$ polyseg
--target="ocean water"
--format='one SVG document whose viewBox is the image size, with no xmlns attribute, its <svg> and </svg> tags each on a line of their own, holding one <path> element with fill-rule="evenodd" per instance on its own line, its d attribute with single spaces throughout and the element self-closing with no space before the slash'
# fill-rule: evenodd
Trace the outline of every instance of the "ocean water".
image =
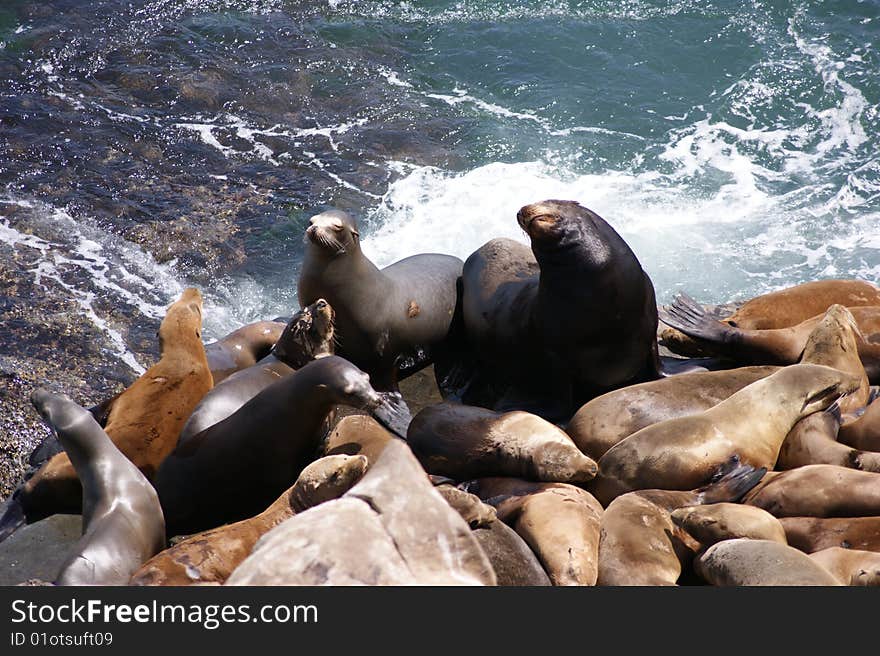
<svg viewBox="0 0 880 656">
<path fill-rule="evenodd" d="M 5 269 L 0 308 L 21 305 L 17 290 L 26 285 L 35 308 L 46 298 L 65 298 L 99 338 L 103 354 L 136 374 L 149 364 L 149 342 L 167 306 L 185 286 L 197 285 L 206 297 L 205 338 L 215 338 L 248 321 L 288 314 L 295 305 L 304 226 L 310 216 L 331 206 L 348 210 L 361 221 L 364 250 L 380 266 L 419 252 L 446 252 L 463 258 L 493 236 L 526 240 L 514 217 L 519 206 L 547 198 L 576 199 L 608 220 L 630 244 L 654 282 L 661 303 L 681 289 L 704 301 L 723 302 L 822 277 L 880 278 L 880 12 L 877 1 L 730 1 L 446 2 L 231 0 L 4 0 L 0 5 L 0 259 Z M 0 355 L 23 348 L 32 335 L 19 324 L 0 330 Z"/>
</svg>

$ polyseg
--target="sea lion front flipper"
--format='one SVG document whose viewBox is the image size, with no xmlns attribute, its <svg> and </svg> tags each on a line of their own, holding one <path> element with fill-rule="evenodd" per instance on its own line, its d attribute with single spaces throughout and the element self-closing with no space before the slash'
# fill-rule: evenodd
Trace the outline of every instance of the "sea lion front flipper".
<svg viewBox="0 0 880 656">
<path fill-rule="evenodd" d="M 382 398 L 381 404 L 372 410 L 371 414 L 379 423 L 398 436 L 405 440 L 406 438 L 409 425 L 412 420 L 412 416 L 409 408 L 402 396 L 399 392 L 385 392 L 380 394 Z"/>
<path fill-rule="evenodd" d="M 719 469 L 712 481 L 704 487 L 695 491 L 700 495 L 702 504 L 707 504 L 721 502 L 736 502 L 757 485 L 767 472 L 766 467 L 756 468 L 747 464 L 742 464 L 738 455 L 734 455 L 723 465 Z"/>
<path fill-rule="evenodd" d="M 711 342 L 726 342 L 734 329 L 730 326 L 709 316 L 703 307 L 691 297 L 683 292 L 675 296 L 671 305 L 662 308 L 658 311 L 659 319 L 668 325 L 691 337 L 705 340 Z"/>
</svg>

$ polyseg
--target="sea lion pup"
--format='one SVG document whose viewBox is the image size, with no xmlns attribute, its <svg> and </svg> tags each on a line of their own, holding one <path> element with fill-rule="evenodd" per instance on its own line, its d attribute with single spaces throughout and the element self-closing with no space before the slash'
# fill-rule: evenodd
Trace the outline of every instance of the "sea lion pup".
<svg viewBox="0 0 880 656">
<path fill-rule="evenodd" d="M 89 412 L 63 395 L 37 389 L 30 399 L 42 417 L 56 432 L 82 483 L 83 538 L 75 545 L 73 553 L 62 566 L 56 580 L 58 585 L 124 585 L 136 569 L 164 547 L 165 532 L 162 509 L 155 491 L 141 471 L 121 453 Z"/>
<path fill-rule="evenodd" d="M 823 550 L 832 547 L 880 552 L 880 516 L 867 517 L 824 518 L 812 517 L 780 517 L 779 520 L 786 532 L 786 538 L 789 544 L 807 553 Z"/>
<path fill-rule="evenodd" d="M 596 585 L 598 562 L 599 528 L 602 508 L 592 495 L 577 487 L 563 483 L 537 483 L 511 478 L 483 478 L 463 483 L 461 487 L 495 508 L 499 519 L 512 527 L 533 551 L 554 585 Z"/>
<path fill-rule="evenodd" d="M 213 385 L 201 339 L 202 299 L 198 290 L 189 287 L 181 295 L 180 299 L 170 306 L 159 328 L 161 358 L 114 401 L 104 430 L 119 450 L 141 470 L 148 479 L 152 478 L 163 460 L 174 448 L 182 426 L 196 405 Z M 12 518 L 19 516 L 25 521 L 32 522 L 58 512 L 81 513 L 82 501 L 80 481 L 67 453 L 57 453 L 41 466 L 14 494 L 0 523 L 0 539 L 7 537 L 13 524 Z"/>
<path fill-rule="evenodd" d="M 694 560 L 695 570 L 704 580 L 716 586 L 841 586 L 840 581 L 817 562 L 799 550 L 776 541 L 741 538 L 719 542 L 712 546 Z"/>
<path fill-rule="evenodd" d="M 200 432 L 226 418 L 263 389 L 311 361 L 334 353 L 333 310 L 323 298 L 294 314 L 268 354 L 255 364 L 230 375 L 206 394 L 198 404 L 181 430 L 179 442 L 183 443 Z"/>
<path fill-rule="evenodd" d="M 616 444 L 641 429 L 666 420 L 699 413 L 709 409 L 749 385 L 778 371 L 779 366 L 742 367 L 724 371 L 695 372 L 625 387 L 602 395 L 583 405 L 567 424 L 566 432 L 582 452 L 597 460 Z"/>
<path fill-rule="evenodd" d="M 789 328 L 758 330 L 748 330 L 732 326 L 709 317 L 700 305 L 688 296 L 683 294 L 676 297 L 671 306 L 660 312 L 660 317 L 663 322 L 693 337 L 716 353 L 725 355 L 743 364 L 791 364 L 799 360 L 809 337 L 824 315 L 818 315 Z M 854 320 L 858 353 L 870 381 L 875 382 L 880 378 L 880 343 L 875 342 L 873 336 L 880 331 L 880 306 L 853 307 L 849 311 Z"/>
<path fill-rule="evenodd" d="M 197 434 L 173 451 L 161 465 L 154 482 L 164 509 L 169 536 L 195 532 L 250 517 L 266 508 L 297 476 L 314 457 L 323 435 L 320 429 L 333 406 L 338 404 L 371 410 L 375 415 L 388 417 L 388 424 L 404 434 L 409 419 L 396 403 L 396 395 L 378 393 L 370 385 L 368 375 L 343 358 L 330 356 L 313 361 L 266 388 L 226 419 Z"/>
<path fill-rule="evenodd" d="M 456 257 L 438 254 L 421 254 L 408 257 L 380 270 L 361 251 L 359 234 L 355 220 L 345 212 L 331 210 L 312 217 L 305 236 L 307 248 L 298 283 L 299 300 L 302 307 L 324 297 L 336 311 L 336 327 L 339 337 L 339 354 L 369 373 L 378 390 L 395 390 L 398 380 L 428 365 L 450 332 L 457 305 L 457 282 L 461 274 L 462 262 Z"/>
<path fill-rule="evenodd" d="M 465 522 L 439 495 L 402 439 L 389 443 L 380 457 L 359 482 L 339 499 L 328 501 L 290 518 L 262 537 L 249 557 L 234 571 L 227 585 L 383 585 L 392 584 L 451 585 L 495 585 L 496 578 L 491 565 Z"/>
<path fill-rule="evenodd" d="M 207 582 L 224 583 L 231 573 L 248 555 L 259 538 L 274 527 L 295 514 L 328 500 L 340 497 L 360 479 L 366 470 L 367 459 L 363 456 L 338 455 L 321 458 L 305 467 L 295 483 L 264 511 L 254 517 L 191 536 L 158 554 L 144 564 L 131 578 L 130 585 L 189 585 Z"/>
<path fill-rule="evenodd" d="M 601 535 L 599 544 L 598 585 L 675 585 L 700 545 L 671 520 L 670 513 L 681 508 L 736 500 L 757 483 L 766 470 L 739 464 L 738 460 L 733 459 L 719 470 L 716 481 L 702 488 L 691 491 L 643 490 L 618 496 L 606 509 L 601 518 Z"/>
<path fill-rule="evenodd" d="M 328 456 L 337 454 L 356 455 L 363 455 L 367 457 L 369 467 L 377 460 L 388 443 L 398 438 L 370 416 L 364 415 L 350 415 L 342 418 L 330 432 L 324 444 L 323 453 Z"/>
<path fill-rule="evenodd" d="M 712 408 L 699 414 L 673 419 L 649 426 L 628 437 L 607 451 L 599 461 L 599 474 L 587 487 L 606 505 L 618 495 L 638 489 L 688 490 L 706 484 L 719 467 L 736 454 L 745 463 L 769 469 L 774 466 L 782 443 L 794 424 L 803 417 L 826 408 L 838 398 L 857 389 L 860 381 L 857 377 L 822 365 L 800 364 L 787 367 L 746 387 Z"/>
<path fill-rule="evenodd" d="M 237 371 L 252 366 L 269 354 L 273 346 L 285 331 L 286 323 L 277 321 L 257 321 L 238 328 L 220 339 L 205 345 L 205 349 L 214 384 L 216 385 Z"/>
<path fill-rule="evenodd" d="M 874 552 L 832 547 L 817 552 L 811 553 L 809 557 L 833 574 L 843 585 L 852 586 L 880 586 L 880 554 Z"/>
<path fill-rule="evenodd" d="M 863 415 L 854 421 L 843 424 L 840 428 L 837 439 L 842 443 L 859 450 L 876 452 L 880 452 L 880 401 L 876 400 L 866 407 Z"/>
<path fill-rule="evenodd" d="M 595 478 L 597 467 L 595 461 L 581 453 L 569 437 L 556 426 L 533 414 L 517 411 L 502 414 L 486 409 L 445 402 L 425 408 L 415 416 L 408 429 L 407 442 L 428 473 L 450 477 L 455 480 L 465 480 L 487 476 L 508 476 L 540 481 L 579 484 Z"/>
<path fill-rule="evenodd" d="M 785 531 L 779 520 L 767 512 L 757 507 L 734 503 L 722 502 L 709 505 L 702 505 L 679 508 L 671 512 L 670 517 L 675 525 L 686 532 L 705 548 L 723 540 L 743 538 L 770 540 L 787 545 Z"/>
<path fill-rule="evenodd" d="M 653 285 L 632 250 L 613 228 L 595 213 L 573 201 L 548 200 L 521 207 L 516 219 L 531 240 L 531 248 L 509 239 L 492 239 L 467 258 L 462 275 L 462 301 L 464 328 L 473 354 L 473 373 L 454 391 L 442 375 L 437 379 L 444 391 L 461 396 L 465 403 L 500 410 L 527 410 L 548 418 L 568 417 L 585 401 L 611 389 L 660 377 L 656 338 L 657 312 Z"/>
<path fill-rule="evenodd" d="M 880 515 L 880 474 L 832 465 L 818 464 L 803 466 L 792 470 L 768 473 L 758 486 L 744 497 L 743 503 L 760 507 L 777 517 L 864 517 Z"/>
</svg>

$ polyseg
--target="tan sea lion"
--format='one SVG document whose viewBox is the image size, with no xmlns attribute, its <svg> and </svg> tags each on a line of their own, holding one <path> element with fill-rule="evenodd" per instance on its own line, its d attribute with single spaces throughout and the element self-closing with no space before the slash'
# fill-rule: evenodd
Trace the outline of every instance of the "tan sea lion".
<svg viewBox="0 0 880 656">
<path fill-rule="evenodd" d="M 801 551 L 776 541 L 743 538 L 717 542 L 695 560 L 695 569 L 700 576 L 713 585 L 720 586 L 836 586 L 842 584 L 829 571 Z"/>
<path fill-rule="evenodd" d="M 880 586 L 880 554 L 874 552 L 832 547 L 817 552 L 811 553 L 809 557 L 833 574 L 843 585 L 854 586 Z"/>
<path fill-rule="evenodd" d="M 55 431 L 82 483 L 83 536 L 75 546 L 73 552 L 61 568 L 56 580 L 58 585 L 124 585 L 137 568 L 164 547 L 165 531 L 162 509 L 155 491 L 141 471 L 123 455 L 89 412 L 65 396 L 38 389 L 32 394 L 32 402 L 40 414 Z"/>
<path fill-rule="evenodd" d="M 758 330 L 745 330 L 711 318 L 697 302 L 683 294 L 675 298 L 671 306 L 660 312 L 660 317 L 663 322 L 680 330 L 697 339 L 713 353 L 725 355 L 743 364 L 772 364 L 785 365 L 795 363 L 800 359 L 808 338 L 824 315 L 815 316 L 789 328 Z M 849 311 L 855 321 L 857 349 L 868 378 L 874 383 L 880 377 L 880 343 L 874 341 L 873 334 L 880 332 L 880 306 L 853 307 Z"/>
<path fill-rule="evenodd" d="M 473 529 L 485 527 L 498 519 L 494 507 L 484 503 L 475 495 L 458 488 L 451 484 L 435 485 L 435 489 L 447 502 L 468 524 Z"/>
<path fill-rule="evenodd" d="M 595 461 L 581 453 L 569 437 L 559 428 L 536 415 L 519 411 L 500 413 L 486 409 L 450 403 L 440 403 L 424 409 L 413 418 L 407 434 L 407 442 L 428 472 L 461 481 L 486 476 L 508 476 L 540 481 L 578 484 L 587 482 L 595 476 L 597 469 Z"/>
<path fill-rule="evenodd" d="M 191 536 L 154 556 L 135 572 L 129 581 L 130 585 L 189 585 L 208 582 L 224 583 L 231 573 L 249 554 L 260 537 L 274 527 L 295 514 L 328 500 L 338 498 L 354 485 L 366 471 L 367 458 L 363 456 L 336 455 L 319 459 L 304 468 L 296 482 L 270 506 L 257 516 Z"/>
<path fill-rule="evenodd" d="M 334 343 L 333 310 L 325 300 L 319 300 L 294 314 L 268 354 L 257 362 L 228 376 L 207 393 L 195 407 L 181 430 L 179 443 L 183 443 L 207 428 L 225 419 L 269 385 L 301 368 L 311 361 L 334 354 Z"/>
<path fill-rule="evenodd" d="M 104 429 L 118 449 L 141 470 L 148 479 L 152 479 L 161 463 L 175 447 L 181 428 L 193 409 L 213 384 L 201 339 L 202 299 L 198 290 L 189 287 L 169 308 L 159 328 L 161 359 L 114 400 Z M 58 512 L 81 513 L 82 501 L 80 481 L 67 454 L 59 453 L 52 457 L 16 491 L 7 508 L 8 518 L 17 513 L 30 522 Z M 9 534 L 7 516 L 0 522 L 2 538 Z"/>
<path fill-rule="evenodd" d="M 462 488 L 476 495 L 496 508 L 498 518 L 512 527 L 533 551 L 554 585 L 595 585 L 598 569 L 599 528 L 602 509 L 598 502 L 587 492 L 572 485 L 561 483 L 537 483 L 511 478 L 482 478 L 462 484 Z"/>
<path fill-rule="evenodd" d="M 277 321 L 258 321 L 246 325 L 205 346 L 206 355 L 215 385 L 234 373 L 251 366 L 268 355 L 286 327 L 285 323 Z"/>
<path fill-rule="evenodd" d="M 760 507 L 777 517 L 864 517 L 880 515 L 880 474 L 832 465 L 819 464 L 804 466 L 784 472 L 769 472 L 760 483 L 743 499 L 743 503 Z"/>
<path fill-rule="evenodd" d="M 330 432 L 323 446 L 324 455 L 346 454 L 351 455 L 363 455 L 368 458 L 368 468 L 376 461 L 388 443 L 398 438 L 370 416 L 357 414 L 343 417 Z"/>
<path fill-rule="evenodd" d="M 782 517 L 778 519 L 784 527 L 789 544 L 805 552 L 810 553 L 833 547 L 880 552 L 880 516 L 867 517 L 824 518 L 814 517 Z"/>
<path fill-rule="evenodd" d="M 347 585 L 353 584 L 494 585 L 497 580 L 492 567 L 464 520 L 446 502 L 434 488 L 423 470 L 402 439 L 388 443 L 380 457 L 361 480 L 340 499 L 332 500 L 293 516 L 262 537 L 251 554 L 233 573 L 227 583 L 233 585 Z"/>
<path fill-rule="evenodd" d="M 842 443 L 859 450 L 876 452 L 880 452 L 880 401 L 875 401 L 868 406 L 863 415 L 854 421 L 842 425 L 838 433 L 838 440 Z"/>
<path fill-rule="evenodd" d="M 438 254 L 421 254 L 408 257 L 380 270 L 361 252 L 359 232 L 354 218 L 344 212 L 331 210 L 312 217 L 305 236 L 306 250 L 298 283 L 299 303 L 304 306 L 324 297 L 336 310 L 336 325 L 339 336 L 339 354 L 369 373 L 377 390 L 396 390 L 397 381 L 429 364 L 450 332 L 458 300 L 457 284 L 462 268 L 461 260 L 453 256 Z"/>
<path fill-rule="evenodd" d="M 674 419 L 649 426 L 626 438 L 603 455 L 599 462 L 599 473 L 588 487 L 606 506 L 615 496 L 638 489 L 693 489 L 706 484 L 717 470 L 735 454 L 745 463 L 769 469 L 774 466 L 783 440 L 796 422 L 811 413 L 825 409 L 839 397 L 858 389 L 860 380 L 856 377 L 821 365 L 799 364 L 790 366 L 750 385 L 703 413 Z"/>
<path fill-rule="evenodd" d="M 700 413 L 716 405 L 750 384 L 779 371 L 779 366 L 760 366 L 721 371 L 695 372 L 630 386 L 604 394 L 582 406 L 567 425 L 566 432 L 582 452 L 597 460 L 618 442 L 647 426 L 670 419 Z"/>
<path fill-rule="evenodd" d="M 606 509 L 602 516 L 599 555 L 598 584 L 606 586 L 617 585 L 675 585 L 700 545 L 672 521 L 670 514 L 680 508 L 736 500 L 757 483 L 765 471 L 732 461 L 719 472 L 721 476 L 716 482 L 694 491 L 641 490 L 618 496 Z"/>
<path fill-rule="evenodd" d="M 678 508 L 671 513 L 672 522 L 696 540 L 705 548 L 724 540 L 742 538 L 769 540 L 787 544 L 785 531 L 778 519 L 760 508 L 736 503 L 723 502 L 714 504 Z"/>
</svg>

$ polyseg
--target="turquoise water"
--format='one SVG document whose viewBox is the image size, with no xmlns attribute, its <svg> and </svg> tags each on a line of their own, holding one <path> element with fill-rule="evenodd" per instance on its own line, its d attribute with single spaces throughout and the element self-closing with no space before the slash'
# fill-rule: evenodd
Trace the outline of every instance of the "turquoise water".
<svg viewBox="0 0 880 656">
<path fill-rule="evenodd" d="M 288 313 L 294 303 L 304 220 L 331 205 L 350 210 L 364 223 L 364 248 L 381 266 L 417 252 L 436 251 L 465 257 L 491 237 L 506 236 L 526 241 L 514 218 L 520 205 L 550 197 L 575 199 L 602 215 L 628 240 L 653 280 L 661 303 L 680 288 L 705 301 L 722 302 L 821 277 L 880 277 L 880 7 L 877 2 L 271 2 L 174 1 L 77 3 L 72 1 L 43 3 L 12 1 L 0 13 L 0 113 L 1 239 L 33 252 L 44 272 L 68 264 L 54 279 L 106 333 L 120 355 L 130 348 L 125 332 L 109 333 L 124 318 L 101 311 L 109 299 L 154 324 L 182 285 L 198 284 L 208 296 L 207 336 L 215 336 L 245 321 Z M 228 239 L 245 256 L 204 262 L 185 243 L 166 258 L 142 226 L 177 222 L 182 215 L 204 232 L 221 217 L 238 228 Z M 61 237 L 50 227 L 68 221 Z M 106 266 L 95 272 L 96 252 Z"/>
</svg>

